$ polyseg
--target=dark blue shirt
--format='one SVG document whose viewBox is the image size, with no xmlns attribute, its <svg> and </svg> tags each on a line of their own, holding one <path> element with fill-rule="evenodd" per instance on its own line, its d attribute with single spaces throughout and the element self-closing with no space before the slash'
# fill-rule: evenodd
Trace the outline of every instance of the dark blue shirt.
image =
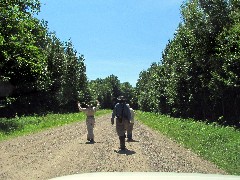
<svg viewBox="0 0 240 180">
<path fill-rule="evenodd" d="M 124 118 L 122 119 L 125 119 L 130 120 L 131 118 L 131 114 L 130 110 L 126 105 L 125 103 L 117 103 L 114 108 L 113 110 L 112 117 L 113 118 L 115 118 L 115 116 L 118 117 L 120 116 Z"/>
</svg>

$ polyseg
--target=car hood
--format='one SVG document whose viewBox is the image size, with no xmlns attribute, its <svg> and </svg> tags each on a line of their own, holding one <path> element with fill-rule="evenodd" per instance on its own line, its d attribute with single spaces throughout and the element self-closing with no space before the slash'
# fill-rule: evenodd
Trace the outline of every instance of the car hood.
<svg viewBox="0 0 240 180">
<path fill-rule="evenodd" d="M 146 179 L 155 180 L 184 180 L 240 180 L 240 176 L 229 175 L 211 174 L 191 173 L 178 173 L 158 172 L 98 172 L 94 173 L 87 173 L 70 175 L 59 177 L 57 177 L 50 180 L 97 180 L 101 179 L 108 180 L 121 180 L 125 179 L 134 180 L 148 180 Z"/>
</svg>

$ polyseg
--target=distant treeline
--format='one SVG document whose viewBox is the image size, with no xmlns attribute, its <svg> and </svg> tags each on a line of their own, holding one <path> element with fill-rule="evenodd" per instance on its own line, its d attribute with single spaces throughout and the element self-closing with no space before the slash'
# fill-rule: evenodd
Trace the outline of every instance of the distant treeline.
<svg viewBox="0 0 240 180">
<path fill-rule="evenodd" d="M 132 108 L 186 118 L 190 117 L 201 120 L 218 121 L 223 124 L 239 125 L 240 115 L 240 29 L 240 0 L 190 0 L 183 3 L 181 7 L 182 21 L 179 25 L 173 39 L 169 41 L 162 55 L 161 62 L 153 63 L 149 69 L 140 73 L 136 87 L 132 87 L 128 82 L 121 83 L 116 75 L 110 75 L 104 79 L 88 80 L 86 74 L 86 68 L 83 55 L 77 53 L 71 41 L 63 42 L 53 32 L 49 32 L 47 22 L 36 18 L 35 14 L 39 13 L 41 4 L 39 0 L 30 0 L 12 1 L 0 0 L 0 117 L 8 117 L 26 114 L 44 114 L 50 112 L 73 112 L 77 111 L 76 101 L 87 103 L 93 100 L 98 100 L 103 108 L 112 108 L 118 95 L 125 95 Z"/>
</svg>

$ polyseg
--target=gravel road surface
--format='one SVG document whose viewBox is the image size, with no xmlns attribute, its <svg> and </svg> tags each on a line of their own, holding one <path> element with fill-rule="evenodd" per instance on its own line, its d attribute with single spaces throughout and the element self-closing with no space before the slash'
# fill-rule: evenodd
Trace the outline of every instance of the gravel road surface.
<svg viewBox="0 0 240 180">
<path fill-rule="evenodd" d="M 225 172 L 219 169 L 213 164 L 201 158 L 189 150 L 182 147 L 165 136 L 152 130 L 146 126 L 137 121 L 135 122 L 133 134 L 134 142 L 126 142 L 127 150 L 123 151 L 118 150 L 119 142 L 115 129 L 110 123 L 110 115 L 104 115 L 96 119 L 96 126 L 94 130 L 95 138 L 96 143 L 88 143 L 86 139 L 86 126 L 85 122 L 80 122 L 47 130 L 43 132 L 20 137 L 0 142 L 0 180 L 21 180 L 48 179 L 61 176 L 81 173 L 102 172 L 170 172 L 193 173 L 226 174 Z"/>
</svg>

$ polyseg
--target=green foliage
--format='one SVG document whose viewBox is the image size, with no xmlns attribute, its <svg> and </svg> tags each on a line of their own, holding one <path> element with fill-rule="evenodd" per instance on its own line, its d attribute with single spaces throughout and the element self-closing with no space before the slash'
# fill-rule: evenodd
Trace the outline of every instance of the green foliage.
<svg viewBox="0 0 240 180">
<path fill-rule="evenodd" d="M 158 64 L 154 64 L 146 71 L 141 72 L 138 81 L 136 89 L 139 102 L 139 106 L 141 110 L 168 114 L 177 117 L 191 117 L 197 119 L 208 119 L 212 121 L 217 121 L 220 117 L 224 117 L 219 123 L 239 126 L 239 122 L 240 112 L 238 107 L 240 106 L 240 87 L 239 74 L 240 70 L 239 55 L 239 44 L 240 40 L 239 25 L 239 1 L 211 0 L 191 0 L 186 2 L 181 6 L 182 20 L 172 40 L 167 44 L 162 56 L 162 61 Z"/>
<path fill-rule="evenodd" d="M 0 121 L 0 131 L 4 132 L 5 133 L 10 133 L 17 130 L 21 130 L 23 128 L 23 124 L 21 122 L 20 123 L 18 118 L 13 119 L 9 119 L 3 118 Z"/>
<path fill-rule="evenodd" d="M 110 109 L 112 109 L 117 101 L 117 97 L 121 95 L 124 95 L 128 103 L 135 108 L 136 108 L 136 104 L 134 98 L 134 89 L 129 83 L 125 82 L 126 83 L 121 83 L 118 79 L 118 77 L 113 75 L 111 75 L 103 79 L 101 79 L 99 78 L 95 80 L 90 81 L 89 83 L 89 87 L 92 99 L 94 100 L 98 100 L 100 102 L 101 108 Z"/>
<path fill-rule="evenodd" d="M 45 39 L 46 35 L 46 29 L 42 26 L 41 22 L 32 16 L 32 13 L 36 13 L 39 12 L 40 5 L 40 1 L 32 1 L 28 0 L 16 2 L 11 1 L 7 1 L 1 0 L 0 11 L 1 16 L 0 17 L 1 26 L 0 29 L 1 38 L 0 49 L 0 71 L 2 76 L 9 77 L 12 84 L 18 87 L 19 91 L 23 91 L 21 83 L 26 82 L 32 85 L 32 89 L 38 88 L 36 81 L 44 81 L 45 71 L 45 66 L 46 64 L 45 57 L 42 50 L 40 42 L 42 42 L 41 39 Z"/>
<path fill-rule="evenodd" d="M 146 71 L 142 71 L 140 74 L 138 83 L 137 84 L 136 91 L 139 107 L 141 109 L 147 111 L 157 112 L 161 111 L 165 113 L 166 113 L 164 97 L 164 92 L 165 90 L 163 89 L 164 85 L 165 82 L 160 80 L 163 78 L 163 70 L 160 64 L 153 63 L 150 68 Z"/>
<path fill-rule="evenodd" d="M 197 122 L 191 119 L 187 119 L 171 118 L 169 116 L 154 114 L 156 113 L 150 113 L 138 111 L 136 113 L 136 118 L 145 124 L 158 131 L 166 135 L 181 144 L 185 147 L 191 149 L 196 153 L 208 160 L 211 161 L 221 168 L 225 170 L 231 174 L 240 175 L 240 163 L 239 165 L 240 157 L 240 153 L 239 155 L 240 147 L 240 131 L 230 127 L 224 127 L 220 126 L 215 123 Z"/>
<path fill-rule="evenodd" d="M 83 55 L 78 55 L 71 41 L 63 42 L 56 37 L 55 33 L 49 32 L 47 22 L 43 20 L 38 20 L 33 16 L 40 11 L 40 0 L 25 0 L 17 2 L 11 1 L 1 0 L 0 11 L 0 20 L 1 24 L 0 31 L 0 77 L 1 87 L 6 85 L 2 83 L 3 79 L 8 79 L 6 83 L 8 84 L 10 90 L 5 90 L 4 95 L 1 91 L 1 100 L 0 117 L 13 117 L 17 114 L 20 116 L 30 114 L 45 114 L 51 112 L 75 112 L 78 110 L 76 105 L 77 101 L 87 103 L 92 100 L 99 100 L 101 107 L 108 108 L 112 108 L 118 96 L 124 94 L 131 102 L 137 102 L 133 100 L 134 89 L 127 83 L 122 85 L 116 76 L 111 75 L 103 80 L 103 85 L 101 79 L 88 83 L 86 73 L 85 60 Z"/>
<path fill-rule="evenodd" d="M 125 82 L 120 84 L 121 94 L 122 95 L 126 98 L 130 106 L 134 109 L 138 109 L 137 97 L 136 96 L 135 88 L 133 88 L 129 82 Z"/>
<path fill-rule="evenodd" d="M 35 0 L 11 1 L 1 0 L 0 7 L 0 20 L 1 24 L 0 31 L 0 77 L 8 80 L 9 86 L 13 87 L 12 91 L 1 97 L 4 104 L 0 111 L 1 117 L 10 116 L 14 116 L 17 112 L 19 115 L 36 113 L 40 114 L 48 112 L 72 112 L 77 111 L 76 100 L 81 100 L 90 99 L 85 95 L 88 94 L 86 71 L 83 55 L 78 56 L 70 40 L 64 44 L 52 33 L 48 32 L 48 28 L 47 23 L 43 20 L 41 21 L 33 16 L 40 11 L 40 0 Z M 15 99 L 11 102 L 6 101 L 10 99 Z"/>
</svg>

